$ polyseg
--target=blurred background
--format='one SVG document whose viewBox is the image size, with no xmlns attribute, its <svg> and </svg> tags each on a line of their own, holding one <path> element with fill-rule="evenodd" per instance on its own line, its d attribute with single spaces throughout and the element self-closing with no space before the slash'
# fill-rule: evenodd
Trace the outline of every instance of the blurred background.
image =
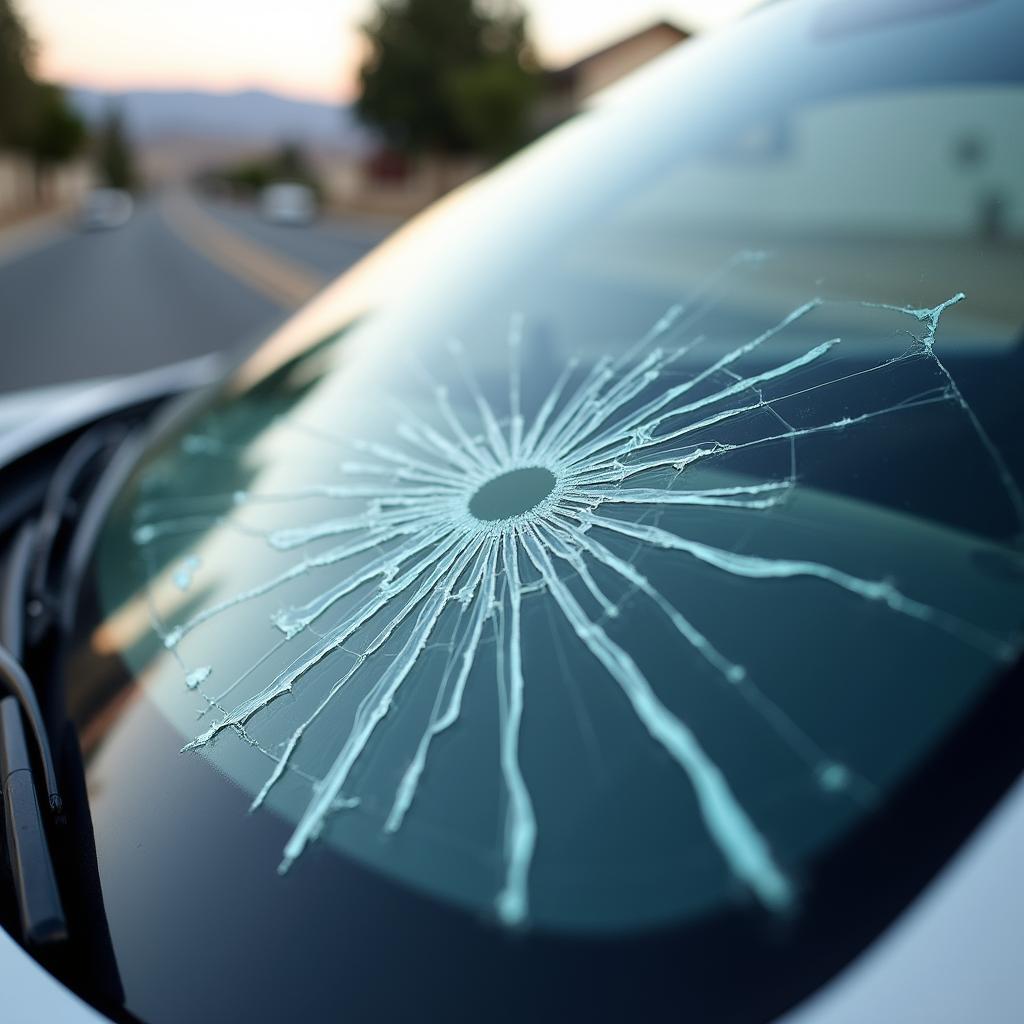
<svg viewBox="0 0 1024 1024">
<path fill-rule="evenodd" d="M 571 116 L 596 92 L 668 49 L 743 13 L 755 0 L 590 0 L 300 0 L 287 4 L 241 0 L 0 0 L 0 391 L 136 371 L 246 343 L 266 332 L 418 210 Z"/>
</svg>

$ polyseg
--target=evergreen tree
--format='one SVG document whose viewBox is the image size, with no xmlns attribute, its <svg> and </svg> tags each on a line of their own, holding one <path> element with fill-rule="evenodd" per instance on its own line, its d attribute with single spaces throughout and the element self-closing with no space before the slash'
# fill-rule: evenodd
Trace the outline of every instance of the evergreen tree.
<svg viewBox="0 0 1024 1024">
<path fill-rule="evenodd" d="M 31 57 L 31 44 L 26 30 L 11 0 L 0 0 L 0 148 L 25 147 L 28 142 L 32 126 L 32 103 L 33 83 L 29 69 Z"/>
<path fill-rule="evenodd" d="M 66 161 L 78 153 L 85 139 L 85 127 L 81 119 L 68 104 L 63 90 L 58 86 L 46 83 L 35 85 L 32 116 L 33 124 L 30 140 L 30 148 L 38 166 L 42 168 Z"/>
<path fill-rule="evenodd" d="M 130 190 L 136 185 L 136 178 L 133 153 L 125 128 L 122 115 L 116 107 L 111 107 L 107 112 L 105 119 L 97 134 L 95 154 L 97 166 L 101 180 L 110 187 Z"/>
<path fill-rule="evenodd" d="M 528 113 L 536 96 L 536 76 L 530 71 L 530 52 L 523 13 L 512 2 L 484 4 L 481 0 L 380 0 L 376 12 L 364 29 L 371 51 L 361 71 L 362 92 L 355 109 L 364 122 L 377 129 L 393 147 L 407 154 L 450 154 L 475 152 L 498 157 L 521 145 L 528 133 Z"/>
</svg>

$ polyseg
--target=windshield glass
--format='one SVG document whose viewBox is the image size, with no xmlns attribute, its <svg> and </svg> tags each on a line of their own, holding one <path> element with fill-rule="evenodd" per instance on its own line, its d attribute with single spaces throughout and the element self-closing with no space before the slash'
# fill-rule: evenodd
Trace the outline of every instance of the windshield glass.
<svg viewBox="0 0 1024 1024">
<path fill-rule="evenodd" d="M 1019 401 L 1024 317 L 1024 87 L 1019 78 L 1020 8 L 1012 3 L 918 4 L 903 18 L 875 4 L 779 4 L 718 39 L 687 45 L 495 174 L 443 204 L 290 323 L 184 422 L 163 431 L 121 491 L 97 544 L 70 707 L 81 728 L 107 913 L 130 1008 L 148 1019 L 239 1000 L 257 1020 L 285 1010 L 299 983 L 284 972 L 301 955 L 309 1005 L 346 1008 L 331 961 L 342 942 L 365 974 L 351 1005 L 415 960 L 404 912 L 475 951 L 489 977 L 514 958 L 535 964 L 522 986 L 545 985 L 536 951 L 620 950 L 626 941 L 665 943 L 726 918 L 795 941 L 817 898 L 816 871 L 888 811 L 1018 659 L 1024 589 Z M 742 996 L 716 977 L 702 978 L 708 1006 L 782 999 L 770 985 Z M 188 986 L 159 969 L 168 949 L 188 968 Z M 513 955 L 501 942 L 510 930 L 525 936 Z"/>
</svg>

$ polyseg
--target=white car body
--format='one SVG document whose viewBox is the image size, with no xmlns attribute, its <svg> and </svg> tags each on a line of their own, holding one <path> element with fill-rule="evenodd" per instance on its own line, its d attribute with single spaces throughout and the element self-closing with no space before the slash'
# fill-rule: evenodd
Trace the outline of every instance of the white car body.
<svg viewBox="0 0 1024 1024">
<path fill-rule="evenodd" d="M 109 230 L 124 226 L 130 220 L 134 210 L 134 203 L 130 194 L 124 190 L 112 188 L 96 188 L 88 194 L 83 204 L 81 212 L 81 225 L 87 230 Z"/>
<path fill-rule="evenodd" d="M 260 200 L 260 210 L 265 219 L 276 224 L 300 226 L 310 224 L 316 216 L 316 202 L 313 192 L 308 186 L 297 183 L 277 183 L 268 186 L 263 190 Z"/>
</svg>

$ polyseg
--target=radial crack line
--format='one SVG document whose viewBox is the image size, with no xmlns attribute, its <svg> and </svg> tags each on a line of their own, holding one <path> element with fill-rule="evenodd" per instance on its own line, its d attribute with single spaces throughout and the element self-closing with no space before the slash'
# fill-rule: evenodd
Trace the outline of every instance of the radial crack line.
<svg viewBox="0 0 1024 1024">
<path fill-rule="evenodd" d="M 966 299 L 966 295 L 961 291 L 934 307 L 916 308 L 866 302 L 858 303 L 869 308 L 878 308 L 904 313 L 927 325 L 925 336 L 919 341 L 946 379 L 956 401 L 968 419 L 988 454 L 999 476 L 1016 515 L 1018 530 L 1024 529 L 1024 495 L 1000 451 L 963 395 L 953 377 L 934 349 L 935 342 L 940 320 L 946 309 Z"/>
<path fill-rule="evenodd" d="M 600 625 L 590 620 L 555 572 L 541 544 L 527 532 L 524 542 L 529 557 L 546 582 L 550 592 L 566 619 L 588 651 L 602 664 L 624 693 L 641 723 L 686 773 L 693 787 L 703 820 L 713 841 L 736 876 L 748 885 L 760 902 L 774 910 L 784 909 L 792 903 L 794 896 L 792 884 L 775 863 L 767 842 L 737 799 L 718 765 L 708 757 L 691 730 L 664 706 L 630 655 L 611 640 Z"/>
<path fill-rule="evenodd" d="M 296 682 L 307 672 L 331 653 L 339 648 L 393 599 L 409 587 L 432 561 L 424 560 L 416 573 L 410 570 L 407 579 L 401 587 L 368 600 L 287 668 L 253 696 L 240 704 L 226 717 L 210 726 L 204 733 L 185 746 L 182 750 L 195 749 L 204 745 L 226 728 L 240 726 L 256 713 L 284 694 L 290 692 Z M 434 569 L 421 583 L 408 602 L 402 613 L 393 620 L 381 635 L 385 640 L 449 569 L 457 557 L 459 548 L 452 553 L 449 545 L 447 558 L 439 556 Z"/>
<path fill-rule="evenodd" d="M 892 611 L 937 627 L 998 660 L 1004 660 L 1013 654 L 1009 645 L 970 623 L 907 596 L 887 580 L 869 580 L 855 576 L 825 564 L 806 560 L 774 559 L 735 553 L 684 538 L 654 526 L 630 523 L 590 514 L 581 514 L 584 522 L 663 548 L 681 551 L 705 563 L 737 576 L 759 579 L 816 578 L 834 585 L 867 600 L 883 604 Z"/>
<path fill-rule="evenodd" d="M 683 505 L 744 508 L 762 510 L 774 507 L 781 503 L 792 487 L 786 480 L 763 486 L 763 493 L 768 493 L 769 497 L 761 498 L 753 497 L 745 498 L 741 495 L 759 493 L 752 491 L 738 491 L 735 497 L 713 492 L 660 490 L 655 488 L 625 488 L 604 490 L 592 487 L 576 488 L 576 494 L 593 499 L 601 503 L 668 506 Z"/>
<path fill-rule="evenodd" d="M 404 606 L 384 627 L 359 656 L 350 669 L 332 685 L 327 694 L 308 717 L 293 732 L 272 774 L 267 780 L 250 807 L 250 812 L 258 809 L 282 776 L 307 729 L 313 724 L 341 690 L 345 688 L 364 666 L 369 658 L 392 636 L 394 632 L 408 617 L 425 595 L 425 589 L 421 588 L 417 595 Z M 480 579 L 480 572 L 475 570 L 474 583 Z"/>
<path fill-rule="evenodd" d="M 279 610 L 272 617 L 272 623 L 290 639 L 302 631 L 342 598 L 379 576 L 383 590 L 402 564 L 435 544 L 443 544 L 440 555 L 458 541 L 443 524 L 426 533 L 421 532 L 405 545 L 381 555 L 338 583 L 302 605 Z M 431 555 L 414 564 L 412 568 L 403 573 L 394 584 L 397 589 L 407 584 L 429 565 L 435 556 Z"/>
<path fill-rule="evenodd" d="M 527 433 L 523 443 L 525 458 L 533 458 L 537 456 L 536 448 L 538 441 L 572 374 L 580 364 L 577 358 L 568 360 L 543 402 Z"/>
<path fill-rule="evenodd" d="M 480 545 L 478 540 L 476 546 L 468 545 L 448 575 L 443 586 L 428 598 L 413 632 L 389 667 L 374 686 L 368 704 L 356 715 L 357 719 L 341 750 L 302 816 L 285 848 L 279 872 L 286 872 L 308 843 L 319 835 L 329 814 L 341 796 L 341 791 L 352 768 L 369 742 L 377 727 L 390 710 L 395 695 L 417 662 L 433 630 L 452 595 L 455 584 Z"/>
<path fill-rule="evenodd" d="M 621 434 L 631 434 L 650 421 L 669 405 L 717 372 L 727 368 L 821 304 L 821 299 L 813 299 L 797 308 L 773 326 L 750 341 L 730 351 L 718 359 L 715 363 L 653 399 L 618 423 L 614 429 Z M 691 403 L 694 409 L 706 403 L 701 402 L 697 404 Z M 601 446 L 599 438 L 592 443 Z M 604 438 L 611 431 L 606 431 Z"/>
<path fill-rule="evenodd" d="M 387 513 L 379 512 L 375 514 L 369 512 L 356 516 L 322 520 L 312 524 L 296 527 L 283 527 L 270 531 L 266 537 L 270 546 L 283 551 L 302 546 L 312 541 L 362 530 L 380 532 L 382 527 L 386 527 L 397 536 L 418 530 L 432 517 L 437 515 L 443 506 L 438 503 L 425 503 L 417 508 L 405 508 Z"/>
<path fill-rule="evenodd" d="M 544 542 L 556 556 L 571 565 L 586 587 L 601 607 L 605 615 L 610 618 L 618 618 L 619 608 L 599 587 L 583 557 L 579 546 L 573 547 L 574 541 L 567 536 L 568 532 L 563 525 L 548 519 L 538 525 L 538 531 Z"/>
<path fill-rule="evenodd" d="M 515 313 L 510 319 L 508 339 L 509 361 L 509 405 L 510 419 L 509 428 L 510 434 L 509 447 L 511 459 L 515 461 L 520 458 L 523 438 L 523 418 L 521 410 L 521 355 L 523 328 L 523 317 L 521 313 Z"/>
<path fill-rule="evenodd" d="M 842 788 L 851 790 L 851 795 L 861 800 L 867 794 L 873 795 L 873 786 L 830 756 L 773 701 L 768 698 L 752 681 L 744 667 L 730 661 L 630 563 L 620 558 L 577 527 L 562 522 L 557 529 L 570 535 L 569 545 L 575 543 L 579 549 L 587 551 L 649 597 L 689 644 L 718 671 L 728 685 L 736 690 L 748 704 L 806 765 L 821 777 L 831 770 L 833 777 L 840 771 L 845 784 Z"/>
<path fill-rule="evenodd" d="M 447 422 L 455 437 L 472 456 L 480 466 L 491 472 L 498 468 L 498 464 L 495 460 L 493 454 L 477 443 L 475 439 L 468 433 L 451 404 L 447 389 L 443 387 L 436 387 L 435 392 L 435 400 L 443 418 Z"/>
<path fill-rule="evenodd" d="M 597 471 L 604 467 L 618 467 L 627 471 L 627 466 L 618 461 L 621 456 L 632 455 L 653 447 L 661 447 L 680 438 L 764 408 L 771 403 L 761 400 L 755 403 L 726 409 L 657 436 L 633 433 L 626 436 L 609 436 L 605 444 L 588 446 L 583 452 L 575 452 L 570 462 L 571 466 L 586 466 L 588 472 Z M 599 462 L 594 462 L 594 458 L 600 458 Z M 635 472 L 629 467 L 628 473 Z"/>
<path fill-rule="evenodd" d="M 595 361 L 588 372 L 572 394 L 561 411 L 557 414 L 549 427 L 539 441 L 536 453 L 538 458 L 547 458 L 553 451 L 558 451 L 561 439 L 565 432 L 572 429 L 581 411 L 588 408 L 587 403 L 607 385 L 614 377 L 611 357 L 603 356 Z"/>
<path fill-rule="evenodd" d="M 451 466 L 476 475 L 488 472 L 489 464 L 473 452 L 461 449 L 406 409 L 403 420 L 399 422 L 396 432 L 399 436 L 418 448 L 432 455 L 443 455 Z"/>
<path fill-rule="evenodd" d="M 599 562 L 609 568 L 652 600 L 671 622 L 677 631 L 696 652 L 702 657 L 729 683 L 734 684 L 746 679 L 746 670 L 723 655 L 705 635 L 699 630 L 652 585 L 646 576 L 625 560 L 615 555 L 602 545 L 588 537 L 586 533 L 568 523 L 559 526 L 581 549 L 587 551 Z"/>
<path fill-rule="evenodd" d="M 380 442 L 370 442 L 354 439 L 350 442 L 353 449 L 358 452 L 377 456 L 385 462 L 400 469 L 416 472 L 426 472 L 439 478 L 459 483 L 462 479 L 449 467 L 440 466 L 422 459 L 412 459 L 407 453 Z"/>
<path fill-rule="evenodd" d="M 485 622 L 493 611 L 498 541 L 492 538 L 488 545 L 480 574 L 475 576 L 470 601 L 478 588 L 482 588 L 482 596 L 475 601 L 467 642 L 460 655 L 460 665 L 449 699 L 440 715 L 432 718 L 420 740 L 415 754 L 401 780 L 390 812 L 385 825 L 385 832 L 393 833 L 399 830 L 414 800 L 426 765 L 433 740 L 456 723 L 461 715 L 462 701 L 469 676 L 474 665 Z"/>
<path fill-rule="evenodd" d="M 334 548 L 324 553 L 306 558 L 287 570 L 262 583 L 242 591 L 199 612 L 182 624 L 168 631 L 164 639 L 165 646 L 170 649 L 176 647 L 185 636 L 201 625 L 230 609 L 271 592 L 279 586 L 307 573 L 312 569 L 326 567 L 373 548 L 404 535 L 400 530 L 372 535 L 356 542 Z"/>
<path fill-rule="evenodd" d="M 507 648 L 509 671 L 506 715 L 500 731 L 500 762 L 509 800 L 504 833 L 504 849 L 506 869 L 504 885 L 496 899 L 496 909 L 501 920 L 508 925 L 520 924 L 527 917 L 529 903 L 528 878 L 536 841 L 537 825 L 531 798 L 523 776 L 519 755 L 519 744 L 524 702 L 525 683 L 522 666 L 521 608 L 522 590 L 518 560 L 518 539 L 506 532 L 502 538 L 502 559 L 506 575 L 506 589 L 510 610 L 510 625 L 507 636 Z"/>
<path fill-rule="evenodd" d="M 658 379 L 661 370 L 672 358 L 657 348 L 623 375 L 599 402 L 589 401 L 586 408 L 590 409 L 590 417 L 577 416 L 580 421 L 574 430 L 568 432 L 559 446 L 562 452 L 571 453 L 576 446 Z"/>
</svg>

